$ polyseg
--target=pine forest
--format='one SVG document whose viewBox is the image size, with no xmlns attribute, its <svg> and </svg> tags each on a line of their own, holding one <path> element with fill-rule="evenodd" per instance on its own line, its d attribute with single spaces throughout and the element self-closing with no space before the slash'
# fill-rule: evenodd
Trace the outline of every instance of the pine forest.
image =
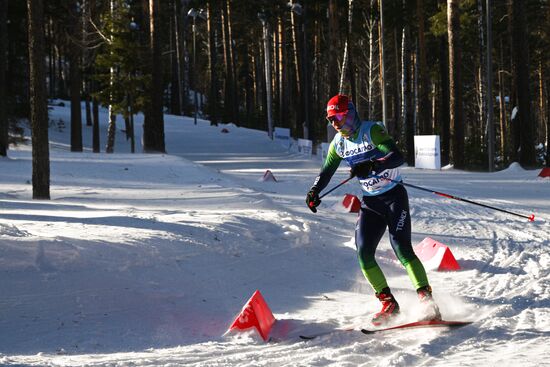
<svg viewBox="0 0 550 367">
<path fill-rule="evenodd" d="M 115 116 L 123 116 L 127 137 L 133 140 L 135 114 L 143 113 L 143 152 L 165 152 L 163 113 L 206 119 L 213 125 L 224 123 L 265 131 L 272 136 L 274 127 L 289 128 L 292 137 L 312 140 L 314 147 L 330 138 L 325 109 L 328 99 L 338 93 L 351 96 L 363 120 L 382 121 L 407 158 L 409 165 L 414 165 L 413 135 L 440 135 L 442 163 L 459 169 L 489 171 L 505 168 L 512 162 L 519 162 L 524 168 L 549 166 L 550 95 L 550 2 L 546 0 L 441 0 L 391 1 L 375 0 L 255 0 L 0 0 L 0 156 L 9 154 L 9 144 L 18 142 L 22 121 L 28 120 L 33 131 L 33 164 L 43 168 L 32 173 L 37 182 L 48 176 L 47 101 L 64 100 L 71 101 L 71 151 L 83 151 L 82 129 L 94 129 L 93 152 L 114 152 Z M 97 110 L 106 107 L 112 119 L 107 136 L 99 136 Z M 36 197 L 48 195 L 36 191 Z"/>
</svg>

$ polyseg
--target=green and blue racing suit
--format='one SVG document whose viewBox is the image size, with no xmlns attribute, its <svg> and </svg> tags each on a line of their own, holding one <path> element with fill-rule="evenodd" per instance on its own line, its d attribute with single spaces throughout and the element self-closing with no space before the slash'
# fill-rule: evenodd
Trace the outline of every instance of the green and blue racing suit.
<svg viewBox="0 0 550 367">
<path fill-rule="evenodd" d="M 358 257 L 362 272 L 377 294 L 388 286 L 387 281 L 381 269 L 375 259 L 375 251 L 387 227 L 390 235 L 390 242 L 397 257 L 406 270 L 416 290 L 429 284 L 424 267 L 415 254 L 411 242 L 411 225 L 408 196 L 405 187 L 396 183 L 402 180 L 398 168 L 404 161 L 402 154 L 381 124 L 370 121 L 363 121 L 353 136 L 345 139 L 340 133 L 336 134 L 329 147 L 328 153 L 321 170 L 314 182 L 313 188 L 319 192 L 326 187 L 343 159 L 352 167 L 364 161 L 373 160 L 377 162 L 375 174 L 365 177 L 358 177 L 363 194 L 362 202 L 355 231 L 355 239 Z"/>
</svg>

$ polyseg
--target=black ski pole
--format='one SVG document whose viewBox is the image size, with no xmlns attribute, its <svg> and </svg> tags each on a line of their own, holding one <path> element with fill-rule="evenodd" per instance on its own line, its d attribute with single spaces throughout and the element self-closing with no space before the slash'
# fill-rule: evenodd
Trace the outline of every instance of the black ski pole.
<svg viewBox="0 0 550 367">
<path fill-rule="evenodd" d="M 444 197 L 464 202 L 494 210 L 506 213 L 520 217 L 528 219 L 530 221 L 534 221 L 535 215 L 533 214 L 529 215 L 529 216 L 513 212 L 503 209 L 498 208 L 459 197 L 441 192 L 429 189 L 400 181 L 398 181 L 391 179 L 375 175 L 370 176 L 370 177 L 387 180 L 405 186 L 428 192 Z"/>
<path fill-rule="evenodd" d="M 351 176 L 349 177 L 338 184 L 329 190 L 322 194 L 319 198 L 320 199 L 324 197 L 330 193 L 343 185 L 352 179 L 355 176 Z"/>
</svg>

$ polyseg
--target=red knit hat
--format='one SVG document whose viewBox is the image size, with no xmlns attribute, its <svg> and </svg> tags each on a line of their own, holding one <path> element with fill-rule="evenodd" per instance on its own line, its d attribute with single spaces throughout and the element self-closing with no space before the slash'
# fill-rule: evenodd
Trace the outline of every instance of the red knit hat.
<svg viewBox="0 0 550 367">
<path fill-rule="evenodd" d="M 327 106 L 327 117 L 331 117 L 339 113 L 346 113 L 348 110 L 348 104 L 349 100 L 348 96 L 339 94 L 333 97 L 328 101 Z"/>
</svg>

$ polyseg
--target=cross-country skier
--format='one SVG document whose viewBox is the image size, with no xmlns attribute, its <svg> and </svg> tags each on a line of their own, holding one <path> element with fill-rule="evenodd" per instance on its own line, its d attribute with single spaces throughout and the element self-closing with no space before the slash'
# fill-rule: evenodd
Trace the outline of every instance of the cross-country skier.
<svg viewBox="0 0 550 367">
<path fill-rule="evenodd" d="M 396 255 L 406 270 L 424 308 L 422 319 L 442 319 L 439 310 L 432 297 L 432 292 L 424 267 L 413 251 L 411 240 L 411 224 L 407 191 L 403 186 L 382 178 L 372 177 L 374 175 L 401 182 L 401 178 L 398 168 L 404 161 L 402 154 L 381 124 L 369 121 L 361 121 L 354 105 L 346 95 L 336 95 L 329 100 L 327 106 L 327 118 L 337 132 L 329 147 L 328 153 L 321 170 L 306 197 L 307 206 L 315 213 L 320 203 L 319 194 L 328 184 L 343 159 L 351 168 L 351 176 L 359 179 L 363 193 L 362 203 L 355 231 L 355 240 L 359 262 L 362 272 L 373 288 L 382 305 L 382 310 L 373 316 L 372 323 L 377 326 L 383 325 L 399 313 L 399 306 L 389 287 L 386 279 L 375 259 L 376 247 L 388 226 L 391 245 Z"/>
</svg>

